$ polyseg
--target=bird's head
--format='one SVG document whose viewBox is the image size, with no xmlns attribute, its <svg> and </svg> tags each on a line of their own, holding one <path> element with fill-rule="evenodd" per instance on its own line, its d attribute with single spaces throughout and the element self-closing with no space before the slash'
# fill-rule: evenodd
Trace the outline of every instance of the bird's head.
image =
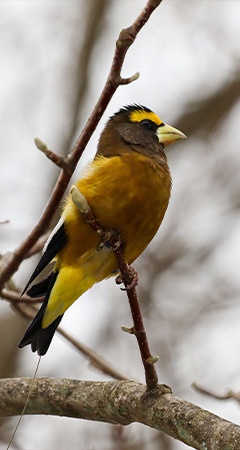
<svg viewBox="0 0 240 450">
<path fill-rule="evenodd" d="M 134 104 L 122 108 L 109 119 L 100 137 L 97 155 L 98 154 L 105 156 L 115 156 L 127 151 L 137 151 L 151 157 L 155 157 L 162 152 L 165 147 L 181 139 L 186 137 L 182 132 L 162 122 L 156 114 L 146 107 L 140 105 Z"/>
</svg>

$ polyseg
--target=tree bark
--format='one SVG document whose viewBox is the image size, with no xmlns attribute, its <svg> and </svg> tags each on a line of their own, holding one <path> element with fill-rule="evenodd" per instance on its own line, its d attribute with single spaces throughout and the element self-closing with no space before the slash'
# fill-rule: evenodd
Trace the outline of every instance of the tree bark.
<svg viewBox="0 0 240 450">
<path fill-rule="evenodd" d="M 64 416 L 105 422 L 115 424 L 127 425 L 134 422 L 138 422 L 161 431 L 186 444 L 200 450 L 240 450 L 240 426 L 227 421 L 195 405 L 172 394 L 171 389 L 165 385 L 158 385 L 157 389 L 148 392 L 145 385 L 131 381 L 94 382 L 52 378 L 37 378 L 34 382 L 33 389 L 26 408 L 26 414 L 40 414 Z M 22 378 L 18 379 L 0 379 L 0 416 L 9 416 L 18 415 L 22 412 L 32 380 L 31 378 Z"/>
</svg>

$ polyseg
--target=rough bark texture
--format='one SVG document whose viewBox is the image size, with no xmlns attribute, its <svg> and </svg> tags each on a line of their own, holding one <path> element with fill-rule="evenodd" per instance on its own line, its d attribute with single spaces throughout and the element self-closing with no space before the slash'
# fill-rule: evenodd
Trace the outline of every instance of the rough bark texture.
<svg viewBox="0 0 240 450">
<path fill-rule="evenodd" d="M 66 379 L 39 378 L 34 381 L 33 390 L 26 409 L 26 414 L 41 414 L 65 416 L 125 425 L 134 422 L 138 422 L 164 432 L 194 448 L 202 450 L 240 450 L 240 426 L 227 421 L 193 404 L 179 398 L 172 394 L 171 389 L 165 385 L 158 385 L 157 389 L 147 392 L 146 386 L 132 381 L 104 382 L 98 382 L 82 381 Z M 24 406 L 32 379 L 27 378 L 0 380 L 0 416 L 9 416 L 21 414 Z"/>
</svg>

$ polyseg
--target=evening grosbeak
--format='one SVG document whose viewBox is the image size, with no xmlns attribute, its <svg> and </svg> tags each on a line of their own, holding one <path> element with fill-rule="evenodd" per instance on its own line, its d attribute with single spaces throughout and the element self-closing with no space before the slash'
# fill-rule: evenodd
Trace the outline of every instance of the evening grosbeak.
<svg viewBox="0 0 240 450">
<path fill-rule="evenodd" d="M 125 259 L 129 265 L 144 251 L 156 233 L 162 221 L 169 202 L 171 187 L 171 176 L 164 148 L 178 140 L 186 137 L 183 133 L 165 124 L 148 108 L 134 104 L 121 109 L 109 119 L 100 137 L 95 158 L 87 167 L 75 184 L 86 199 L 100 225 L 106 229 L 113 229 L 120 232 Z M 54 260 L 56 265 L 48 277 L 30 288 L 27 292 L 30 297 L 36 298 L 44 295 L 45 299 L 39 311 L 27 330 L 19 345 L 20 349 L 30 343 L 33 352 L 37 351 L 40 356 L 47 352 L 55 331 L 65 312 L 79 297 L 96 283 L 117 273 L 118 267 L 114 253 L 108 241 L 101 247 L 99 235 L 86 223 L 85 217 L 68 196 L 65 202 L 61 218 L 44 247 L 42 256 L 23 292 L 27 290 L 29 286 L 47 264 Z"/>
</svg>

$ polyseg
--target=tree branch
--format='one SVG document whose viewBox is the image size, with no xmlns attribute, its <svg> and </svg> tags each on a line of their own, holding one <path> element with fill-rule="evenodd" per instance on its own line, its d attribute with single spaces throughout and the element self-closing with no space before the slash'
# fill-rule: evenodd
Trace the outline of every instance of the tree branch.
<svg viewBox="0 0 240 450">
<path fill-rule="evenodd" d="M 226 400 L 233 399 L 239 402 L 240 402 L 240 394 L 239 392 L 235 392 L 231 390 L 229 390 L 225 393 L 227 394 L 218 394 L 208 390 L 200 386 L 195 383 L 193 383 L 192 386 L 197 391 L 200 393 L 215 399 L 220 400 Z"/>
<path fill-rule="evenodd" d="M 165 385 L 158 385 L 156 389 L 148 392 L 143 384 L 130 381 L 110 382 L 94 382 L 63 379 L 37 378 L 34 383 L 33 390 L 26 409 L 26 414 L 41 414 L 72 417 L 109 423 L 126 425 L 136 422 L 149 426 L 163 432 L 196 449 L 203 450 L 239 450 L 240 434 L 240 427 L 172 394 L 171 389 Z M 0 380 L 0 416 L 9 416 L 21 414 L 32 379 L 28 378 Z"/>
<path fill-rule="evenodd" d="M 51 151 L 44 142 L 43 142 L 38 138 L 34 138 L 35 145 L 36 145 L 38 149 L 44 153 L 53 163 L 62 169 L 67 171 L 69 169 L 69 165 L 67 161 L 67 158 L 64 158 Z"/>
<path fill-rule="evenodd" d="M 20 293 L 12 290 L 3 289 L 0 294 L 0 298 L 7 300 L 14 304 L 17 303 L 24 303 L 31 304 L 38 303 L 42 303 L 45 297 L 31 298 L 27 295 L 20 296 Z"/>
</svg>

